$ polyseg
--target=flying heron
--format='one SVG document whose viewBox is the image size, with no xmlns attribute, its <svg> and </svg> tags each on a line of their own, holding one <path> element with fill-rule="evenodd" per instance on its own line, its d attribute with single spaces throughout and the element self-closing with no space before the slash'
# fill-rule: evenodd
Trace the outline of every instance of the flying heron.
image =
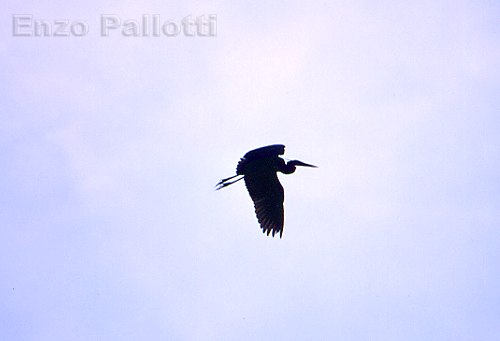
<svg viewBox="0 0 500 341">
<path fill-rule="evenodd" d="M 223 188 L 243 179 L 244 179 L 247 188 L 254 205 L 257 218 L 264 233 L 268 235 L 272 232 L 272 237 L 279 232 L 280 238 L 282 237 L 284 220 L 284 210 L 283 206 L 284 198 L 284 190 L 277 177 L 277 172 L 279 171 L 285 174 L 290 174 L 295 172 L 296 166 L 315 167 L 315 166 L 296 160 L 286 162 L 279 155 L 284 155 L 285 145 L 277 144 L 259 148 L 248 152 L 244 156 L 238 163 L 236 170 L 236 175 L 222 180 L 216 185 L 216 190 Z M 239 176 L 243 176 L 233 181 L 228 181 Z"/>
</svg>

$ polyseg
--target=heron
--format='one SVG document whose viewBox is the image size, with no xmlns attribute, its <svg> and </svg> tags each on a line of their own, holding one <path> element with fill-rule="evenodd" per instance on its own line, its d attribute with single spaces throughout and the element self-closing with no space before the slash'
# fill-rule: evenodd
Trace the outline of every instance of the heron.
<svg viewBox="0 0 500 341">
<path fill-rule="evenodd" d="M 278 179 L 277 172 L 281 172 L 285 174 L 291 174 L 295 172 L 296 166 L 311 167 L 318 168 L 316 166 L 296 160 L 292 160 L 287 162 L 278 155 L 284 155 L 285 146 L 281 144 L 276 144 L 263 147 L 247 152 L 240 160 L 237 165 L 236 171 L 236 175 L 222 180 L 216 185 L 216 191 L 244 179 L 248 191 L 253 202 L 257 219 L 264 233 L 268 236 L 271 232 L 273 237 L 279 233 L 280 238 L 282 237 L 284 221 L 284 190 Z M 239 176 L 239 179 L 231 180 Z"/>
</svg>

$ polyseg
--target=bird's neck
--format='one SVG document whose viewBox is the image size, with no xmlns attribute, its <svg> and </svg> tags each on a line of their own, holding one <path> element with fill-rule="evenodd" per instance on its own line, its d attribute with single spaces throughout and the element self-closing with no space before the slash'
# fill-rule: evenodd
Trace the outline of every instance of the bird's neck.
<svg viewBox="0 0 500 341">
<path fill-rule="evenodd" d="M 296 168 L 294 165 L 285 164 L 281 169 L 280 171 L 285 174 L 291 174 L 295 172 Z"/>
</svg>

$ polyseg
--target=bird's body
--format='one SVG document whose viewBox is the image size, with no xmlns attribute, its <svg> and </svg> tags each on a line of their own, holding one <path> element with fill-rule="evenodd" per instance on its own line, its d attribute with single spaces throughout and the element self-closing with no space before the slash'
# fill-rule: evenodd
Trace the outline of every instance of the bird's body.
<svg viewBox="0 0 500 341">
<path fill-rule="evenodd" d="M 259 222 L 264 233 L 274 235 L 279 233 L 281 238 L 283 232 L 284 216 L 283 201 L 284 203 L 284 191 L 277 177 L 277 172 L 279 171 L 285 174 L 290 174 L 294 172 L 297 166 L 317 167 L 295 160 L 286 162 L 278 156 L 284 154 L 285 145 L 271 145 L 265 147 L 259 148 L 246 153 L 242 159 L 238 163 L 235 176 L 220 181 L 217 185 L 217 189 L 221 189 L 238 181 L 244 179 L 249 193 L 254 203 L 256 215 Z M 240 175 L 244 176 L 234 181 L 228 181 Z"/>
</svg>

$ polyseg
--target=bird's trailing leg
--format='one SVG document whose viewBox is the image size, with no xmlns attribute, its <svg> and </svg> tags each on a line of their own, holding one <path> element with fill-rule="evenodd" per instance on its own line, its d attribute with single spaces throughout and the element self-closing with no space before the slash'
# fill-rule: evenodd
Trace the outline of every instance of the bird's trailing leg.
<svg viewBox="0 0 500 341">
<path fill-rule="evenodd" d="M 228 182 L 230 180 L 240 175 L 238 173 L 237 175 L 224 179 L 223 179 L 218 183 L 217 183 L 215 191 L 216 190 L 220 190 L 220 189 L 235 183 L 235 182 L 239 181 L 245 177 L 243 176 L 236 180 Z"/>
</svg>

